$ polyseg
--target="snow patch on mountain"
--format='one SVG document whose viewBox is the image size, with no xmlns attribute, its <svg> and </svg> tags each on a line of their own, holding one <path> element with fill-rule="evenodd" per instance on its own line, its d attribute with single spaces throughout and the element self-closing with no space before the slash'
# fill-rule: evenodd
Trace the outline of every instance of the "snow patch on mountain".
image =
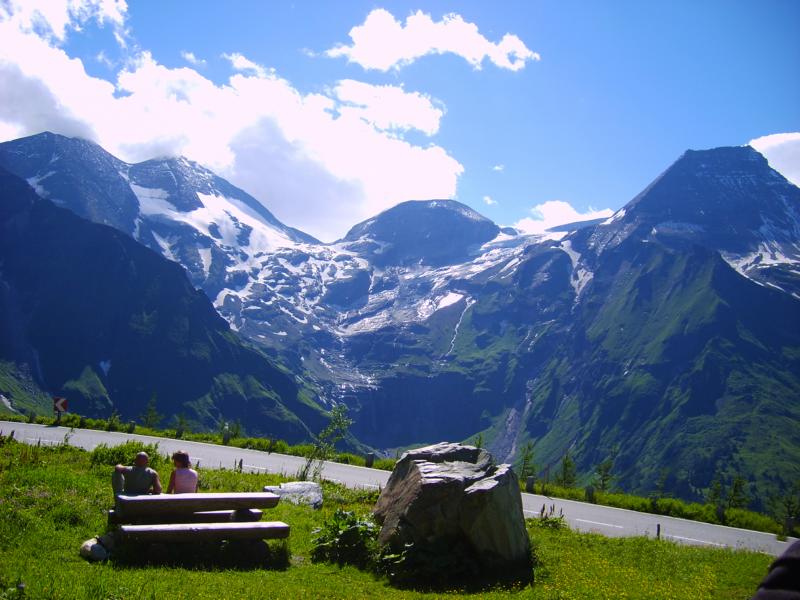
<svg viewBox="0 0 800 600">
<path fill-rule="evenodd" d="M 746 272 L 753 268 L 766 267 L 780 265 L 800 265 L 800 247 L 794 246 L 795 252 L 794 257 L 786 255 L 780 247 L 763 242 L 758 247 L 756 251 L 742 255 L 737 255 L 729 253 L 722 253 L 724 259 L 738 271 L 746 275 Z"/>
<path fill-rule="evenodd" d="M 41 182 L 53 175 L 56 174 L 56 171 L 50 171 L 42 175 L 38 175 L 30 177 L 26 179 L 27 183 L 35 190 L 38 195 L 44 198 L 49 198 L 49 193 L 41 184 Z"/>
<path fill-rule="evenodd" d="M 168 201 L 169 193 L 163 189 L 155 188 L 149 188 L 130 183 L 130 187 L 139 202 L 140 213 L 144 215 L 159 215 L 170 216 L 177 211 L 174 206 Z"/>
<path fill-rule="evenodd" d="M 205 277 L 208 278 L 212 262 L 212 252 L 211 248 L 204 248 L 200 247 L 202 248 L 198 248 L 198 253 L 200 257 Z"/>
<path fill-rule="evenodd" d="M 625 217 L 626 209 L 623 207 L 616 212 L 610 217 L 601 223 L 599 224 L 603 226 L 608 225 Z"/>
<path fill-rule="evenodd" d="M 153 237 L 158 245 L 161 249 L 162 253 L 166 258 L 175 262 L 179 262 L 175 255 L 172 249 L 171 245 L 166 239 L 159 235 L 155 232 L 152 232 Z"/>
<path fill-rule="evenodd" d="M 8 398 L 2 394 L 0 394 L 0 406 L 4 407 L 8 410 L 14 413 L 19 413 L 19 411 L 14 408 Z"/>
<path fill-rule="evenodd" d="M 452 305 L 460 301 L 464 296 L 461 294 L 450 292 L 444 296 L 439 299 L 436 306 L 437 311 Z"/>
<path fill-rule="evenodd" d="M 571 240 L 564 240 L 559 247 L 563 251 L 569 256 L 573 269 L 570 282 L 576 294 L 576 301 L 585 287 L 593 279 L 593 273 L 581 265 L 581 254 L 573 248 Z"/>
</svg>

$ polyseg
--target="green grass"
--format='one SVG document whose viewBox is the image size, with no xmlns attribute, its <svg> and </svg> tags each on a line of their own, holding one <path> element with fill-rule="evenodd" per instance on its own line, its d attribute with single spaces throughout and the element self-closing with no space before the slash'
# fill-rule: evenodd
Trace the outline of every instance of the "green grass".
<svg viewBox="0 0 800 600">
<path fill-rule="evenodd" d="M 221 564 L 189 569 L 171 567 L 89 563 L 80 558 L 77 550 L 83 541 L 106 530 L 104 510 L 112 503 L 109 466 L 100 463 L 116 460 L 117 456 L 96 454 L 94 465 L 88 452 L 66 446 L 38 448 L 4 440 L 0 444 L 0 592 L 22 580 L 28 598 L 262 598 L 423 598 L 454 597 L 449 593 L 394 589 L 387 581 L 353 568 L 311 563 L 312 532 L 339 508 L 368 514 L 376 499 L 376 492 L 354 491 L 326 482 L 324 507 L 320 512 L 283 502 L 269 512 L 269 518 L 288 522 L 292 528 L 289 546 L 291 561 L 289 568 L 232 568 Z M 538 562 L 533 585 L 520 588 L 491 588 L 463 594 L 474 598 L 587 599 L 620 598 L 657 599 L 747 598 L 752 594 L 771 560 L 767 555 L 738 551 L 686 547 L 645 538 L 604 538 L 600 536 L 538 527 L 535 520 L 527 521 Z M 205 491 L 255 491 L 282 480 L 278 475 L 250 474 L 221 470 L 201 470 L 201 488 Z"/>
</svg>

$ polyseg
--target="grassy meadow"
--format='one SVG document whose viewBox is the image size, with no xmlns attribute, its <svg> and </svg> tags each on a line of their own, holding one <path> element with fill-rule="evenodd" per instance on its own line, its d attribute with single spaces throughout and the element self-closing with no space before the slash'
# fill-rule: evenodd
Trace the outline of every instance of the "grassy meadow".
<svg viewBox="0 0 800 600">
<path fill-rule="evenodd" d="M 338 507 L 367 515 L 377 497 L 377 492 L 350 490 L 334 484 L 325 483 L 325 506 L 319 511 L 282 502 L 266 518 L 288 522 L 293 528 L 289 542 L 270 542 L 270 553 L 256 564 L 241 564 L 234 548 L 223 549 L 208 560 L 194 564 L 166 562 L 156 563 L 114 560 L 100 564 L 85 562 L 78 553 L 81 542 L 106 530 L 105 510 L 112 504 L 109 465 L 120 457 L 118 449 L 87 452 L 67 446 L 35 447 L 0 438 L 0 598 L 80 598 L 103 599 L 155 598 L 434 598 L 451 597 L 549 599 L 658 599 L 749 598 L 765 573 L 772 558 L 758 553 L 681 546 L 645 538 L 614 539 L 545 526 L 532 519 L 528 523 L 536 559 L 533 585 L 439 590 L 395 589 L 384 579 L 355 568 L 310 562 L 313 533 Z M 203 491 L 254 491 L 281 481 L 279 476 L 203 469 L 201 477 Z M 166 476 L 167 464 L 157 459 L 155 466 Z M 16 590 L 17 583 L 24 584 L 24 593 Z"/>
</svg>

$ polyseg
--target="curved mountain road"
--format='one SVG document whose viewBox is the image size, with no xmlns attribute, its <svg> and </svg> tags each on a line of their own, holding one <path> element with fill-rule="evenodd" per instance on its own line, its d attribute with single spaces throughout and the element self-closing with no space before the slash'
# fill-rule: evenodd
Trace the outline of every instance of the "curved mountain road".
<svg viewBox="0 0 800 600">
<path fill-rule="evenodd" d="M 597 533 L 614 537 L 643 535 L 655 538 L 658 524 L 663 538 L 685 544 L 746 549 L 776 555 L 781 554 L 796 538 L 780 541 L 772 534 L 698 522 L 568 500 L 523 493 L 522 498 L 525 515 L 531 517 L 537 515 L 543 506 L 555 506 L 556 512 L 561 511 L 572 529 Z M 111 445 L 120 444 L 128 440 L 137 440 L 147 443 L 157 443 L 162 451 L 169 454 L 179 449 L 187 450 L 194 461 L 199 461 L 201 468 L 233 468 L 241 459 L 244 471 L 279 473 L 291 476 L 298 472 L 305 460 L 299 457 L 211 444 L 132 434 L 81 429 L 74 429 L 69 439 L 69 444 L 89 450 L 103 443 Z M 353 487 L 379 488 L 385 485 L 390 475 L 387 471 L 327 462 L 322 475 L 326 479 Z M 28 443 L 61 444 L 69 432 L 69 428 L 0 421 L 0 431 L 7 435 L 14 430 L 15 439 Z"/>
</svg>

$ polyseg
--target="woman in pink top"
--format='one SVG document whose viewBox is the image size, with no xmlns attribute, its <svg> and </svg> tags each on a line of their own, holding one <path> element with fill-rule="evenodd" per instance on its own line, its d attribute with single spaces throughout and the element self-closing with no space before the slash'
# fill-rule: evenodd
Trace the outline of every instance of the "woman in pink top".
<svg viewBox="0 0 800 600">
<path fill-rule="evenodd" d="M 167 491 L 168 494 L 193 493 L 197 492 L 198 486 L 198 475 L 196 471 L 192 469 L 188 453 L 181 451 L 173 453 L 172 458 L 175 468 L 171 474 Z"/>
</svg>

